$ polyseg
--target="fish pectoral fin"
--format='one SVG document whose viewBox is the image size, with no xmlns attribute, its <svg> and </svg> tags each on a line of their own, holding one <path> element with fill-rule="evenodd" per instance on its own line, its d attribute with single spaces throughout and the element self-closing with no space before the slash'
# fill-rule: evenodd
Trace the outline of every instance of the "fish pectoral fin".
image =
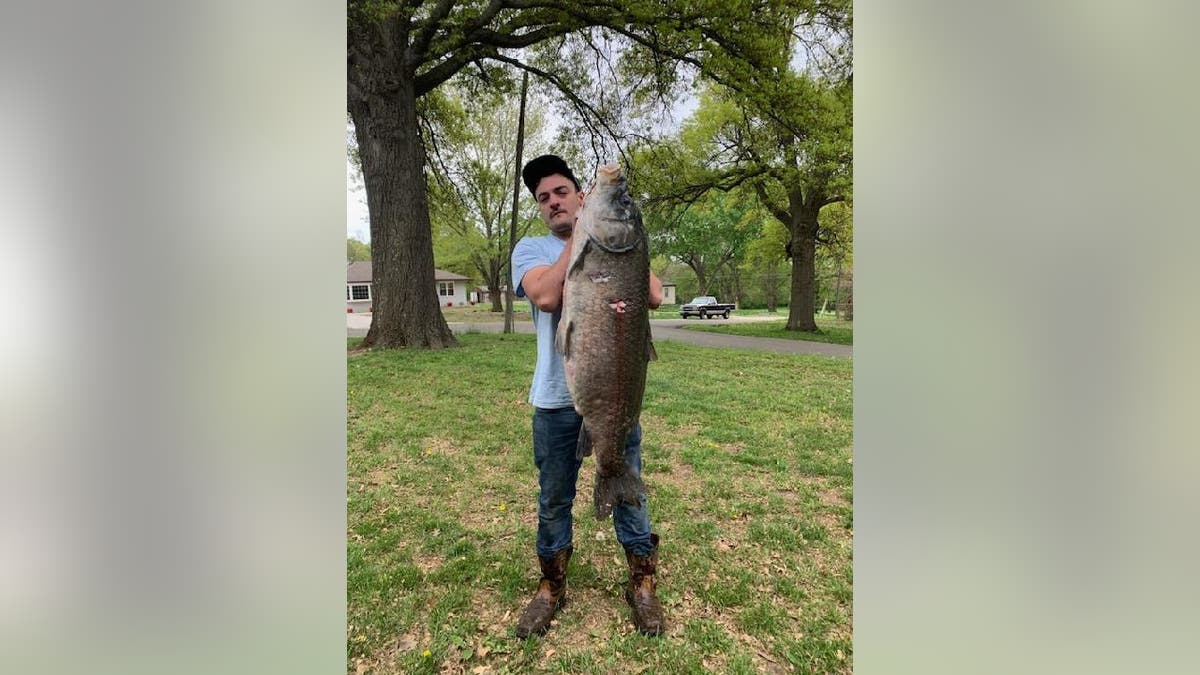
<svg viewBox="0 0 1200 675">
<path fill-rule="evenodd" d="M 570 266 L 567 272 L 568 276 L 583 266 L 585 257 L 593 243 L 589 235 L 584 234 L 585 240 L 582 245 L 577 256 L 571 261 Z"/>
<path fill-rule="evenodd" d="M 648 354 L 647 352 L 648 361 L 654 361 L 659 360 L 652 340 L 648 338 L 647 344 Z"/>
<path fill-rule="evenodd" d="M 555 343 L 556 349 L 564 358 L 569 356 L 570 350 L 570 341 L 574 326 L 574 321 L 560 321 L 556 332 Z"/>
<path fill-rule="evenodd" d="M 586 425 L 581 424 L 577 446 L 577 452 L 576 454 L 578 461 L 592 454 L 592 443 Z"/>
</svg>

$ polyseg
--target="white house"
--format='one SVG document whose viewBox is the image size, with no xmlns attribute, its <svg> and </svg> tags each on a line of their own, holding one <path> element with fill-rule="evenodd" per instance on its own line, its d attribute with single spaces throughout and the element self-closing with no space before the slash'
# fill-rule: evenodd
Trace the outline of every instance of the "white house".
<svg viewBox="0 0 1200 675">
<path fill-rule="evenodd" d="M 662 283 L 664 294 L 664 299 L 662 304 L 667 305 L 672 305 L 677 304 L 676 299 L 676 285 L 673 283 L 663 281 Z"/>
<path fill-rule="evenodd" d="M 470 300 L 476 303 L 491 303 L 491 294 L 489 290 L 486 286 L 477 286 L 471 293 L 469 297 Z M 507 292 L 507 285 L 502 285 L 500 288 L 500 296 L 503 303 L 504 294 Z"/>
<path fill-rule="evenodd" d="M 348 313 L 371 312 L 374 299 L 372 285 L 372 272 L 371 261 L 356 261 L 347 265 L 347 273 L 346 296 Z M 435 268 L 435 287 L 441 306 L 455 306 L 467 304 L 467 295 L 470 278 Z"/>
<path fill-rule="evenodd" d="M 470 278 L 451 272 L 435 269 L 435 282 L 437 286 L 440 304 L 444 307 L 453 306 L 461 306 L 469 304 L 467 296 L 469 288 Z"/>
</svg>

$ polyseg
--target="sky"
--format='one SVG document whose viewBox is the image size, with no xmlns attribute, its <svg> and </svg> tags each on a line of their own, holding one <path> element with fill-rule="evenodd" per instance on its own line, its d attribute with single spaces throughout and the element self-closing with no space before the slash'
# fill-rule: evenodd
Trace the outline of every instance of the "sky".
<svg viewBox="0 0 1200 675">
<path fill-rule="evenodd" d="M 347 219 L 346 224 L 348 237 L 352 237 L 364 242 L 369 242 L 370 236 L 368 212 L 366 202 L 366 194 L 360 183 L 351 179 L 354 170 L 348 158 L 346 162 L 347 175 L 346 196 Z"/>
</svg>

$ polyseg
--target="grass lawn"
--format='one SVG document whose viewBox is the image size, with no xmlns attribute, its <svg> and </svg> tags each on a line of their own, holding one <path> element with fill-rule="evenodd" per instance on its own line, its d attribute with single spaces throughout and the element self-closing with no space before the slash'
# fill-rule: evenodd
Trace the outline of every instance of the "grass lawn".
<svg viewBox="0 0 1200 675">
<path fill-rule="evenodd" d="M 492 304 L 488 302 L 474 305 L 465 305 L 450 307 L 442 307 L 443 318 L 448 322 L 466 322 L 475 323 L 498 322 L 502 323 L 504 319 L 504 312 L 491 312 Z M 531 321 L 531 316 L 529 302 L 524 299 L 519 299 L 513 304 L 514 318 L 518 321 Z"/>
<path fill-rule="evenodd" d="M 728 324 L 718 320 L 697 320 L 696 325 L 688 325 L 690 329 L 709 332 L 733 334 L 757 337 L 771 337 L 812 341 L 848 345 L 853 345 L 853 322 L 841 320 L 830 316 L 819 316 L 815 319 L 819 329 L 819 333 L 809 333 L 785 330 L 787 315 L 785 311 L 777 321 L 741 324 Z M 749 315 L 753 310 L 743 313 L 735 310 L 736 314 Z"/>
<path fill-rule="evenodd" d="M 659 595 L 666 609 L 667 632 L 658 639 L 635 633 L 622 594 L 628 571 L 610 519 L 597 522 L 589 507 L 595 461 L 586 459 L 580 479 L 568 604 L 546 637 L 517 641 L 511 631 L 538 578 L 535 549 L 537 483 L 531 448 L 531 409 L 526 400 L 535 354 L 533 335 L 467 334 L 457 350 L 366 352 L 348 357 L 348 673 L 661 673 L 852 672 L 852 370 L 847 360 L 714 349 L 671 342 L 656 345 L 660 359 L 650 365 L 643 415 L 645 476 L 655 531 L 660 533 Z"/>
</svg>

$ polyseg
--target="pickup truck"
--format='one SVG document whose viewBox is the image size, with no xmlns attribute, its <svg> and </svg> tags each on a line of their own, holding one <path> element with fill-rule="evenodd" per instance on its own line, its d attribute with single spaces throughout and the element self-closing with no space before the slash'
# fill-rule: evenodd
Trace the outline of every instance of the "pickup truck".
<svg viewBox="0 0 1200 675">
<path fill-rule="evenodd" d="M 694 297 L 689 303 L 680 306 L 680 316 L 685 319 L 693 315 L 698 316 L 703 319 L 718 316 L 728 319 L 731 312 L 734 308 L 734 304 L 719 303 L 715 297 L 709 296 Z"/>
</svg>

